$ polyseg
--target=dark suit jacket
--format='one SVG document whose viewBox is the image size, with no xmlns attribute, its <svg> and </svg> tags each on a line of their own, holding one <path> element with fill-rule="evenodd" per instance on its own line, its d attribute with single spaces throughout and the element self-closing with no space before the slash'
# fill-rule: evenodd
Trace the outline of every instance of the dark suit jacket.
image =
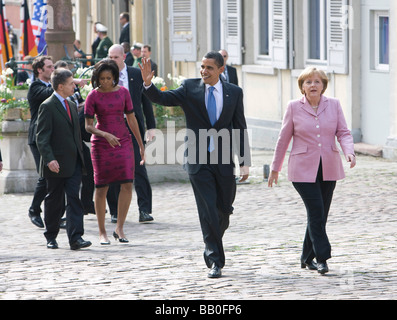
<svg viewBox="0 0 397 320">
<path fill-rule="evenodd" d="M 140 69 L 127 66 L 127 70 L 129 82 L 129 89 L 131 97 L 133 104 L 135 115 L 137 119 L 142 139 L 144 140 L 145 128 L 145 119 L 146 121 L 146 128 L 147 130 L 156 128 L 156 124 L 152 104 L 148 98 L 142 93 L 143 83 L 141 71 Z"/>
<path fill-rule="evenodd" d="M 162 92 L 153 85 L 146 90 L 144 89 L 145 94 L 155 103 L 166 106 L 181 106 L 185 114 L 188 133 L 185 139 L 186 141 L 185 163 L 184 168 L 190 174 L 195 174 L 199 171 L 202 164 L 206 164 L 208 160 L 207 154 L 208 144 L 208 140 L 203 141 L 200 137 L 200 130 L 209 131 L 212 127 L 218 132 L 225 128 L 230 139 L 222 139 L 222 143 L 219 143 L 218 154 L 218 167 L 221 175 L 226 176 L 234 175 L 234 167 L 232 143 L 232 129 L 238 130 L 239 137 L 235 140 L 239 142 L 239 157 L 240 165 L 250 166 L 250 154 L 248 141 L 248 137 L 246 133 L 247 126 L 244 114 L 243 97 L 243 92 L 241 88 L 222 81 L 223 89 L 223 110 L 218 120 L 213 127 L 210 122 L 205 102 L 205 85 L 202 79 L 189 79 L 184 81 L 178 89 L 169 91 Z M 222 159 L 222 146 L 225 143 L 226 148 L 226 159 Z M 195 149 L 195 155 L 188 155 L 189 149 Z"/>
<path fill-rule="evenodd" d="M 28 145 L 36 145 L 36 129 L 38 113 L 40 105 L 48 98 L 52 95 L 54 91 L 51 87 L 47 87 L 44 83 L 37 79 L 30 85 L 27 97 L 30 106 L 31 118 L 28 135 Z"/>
<path fill-rule="evenodd" d="M 119 44 L 123 44 L 121 43 L 126 42 L 130 43 L 130 26 L 128 23 L 126 26 L 122 28 L 120 35 L 119 42 Z"/>
<path fill-rule="evenodd" d="M 126 65 L 132 67 L 133 64 L 135 59 L 134 58 L 131 52 L 128 52 L 126 55 L 125 61 L 124 61 Z"/>
<path fill-rule="evenodd" d="M 77 108 L 75 104 L 69 100 L 72 122 L 62 104 L 54 94 L 49 98 L 43 102 L 39 109 L 39 113 L 37 123 L 37 136 L 36 140 L 37 146 L 41 155 L 40 172 L 40 176 L 46 178 L 67 178 L 72 176 L 75 172 L 77 161 L 81 161 L 82 167 L 84 173 L 84 164 L 82 146 L 82 142 Z M 48 168 L 47 164 L 53 160 L 57 160 L 60 166 L 60 174 L 52 173 Z"/>
<path fill-rule="evenodd" d="M 229 83 L 230 83 L 234 84 L 238 86 L 238 79 L 237 72 L 236 68 L 233 67 L 229 65 L 226 66 L 229 77 Z"/>
</svg>

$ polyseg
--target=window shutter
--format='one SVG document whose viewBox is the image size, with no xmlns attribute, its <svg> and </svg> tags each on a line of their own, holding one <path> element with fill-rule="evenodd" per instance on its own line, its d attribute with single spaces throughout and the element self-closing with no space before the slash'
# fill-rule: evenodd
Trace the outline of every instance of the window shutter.
<svg viewBox="0 0 397 320">
<path fill-rule="evenodd" d="M 197 31 L 196 24 L 196 0 L 169 0 L 169 11 L 170 19 L 169 17 L 170 29 L 170 49 L 171 59 L 174 61 L 197 61 Z"/>
<path fill-rule="evenodd" d="M 222 18 L 223 16 L 223 23 L 221 24 L 222 44 L 223 49 L 228 50 L 229 57 L 228 62 L 232 64 L 239 65 L 243 64 L 242 63 L 242 0 L 222 0 L 221 13 Z"/>
<path fill-rule="evenodd" d="M 348 0 L 329 0 L 327 3 L 327 20 L 328 24 L 327 28 L 328 50 L 328 72 L 344 74 L 348 74 L 348 42 L 349 16 Z"/>
<path fill-rule="evenodd" d="M 275 68 L 282 69 L 288 69 L 288 55 L 289 57 L 288 48 L 288 0 L 270 0 L 270 16 L 269 18 L 271 31 L 270 52 L 274 69 Z"/>
</svg>

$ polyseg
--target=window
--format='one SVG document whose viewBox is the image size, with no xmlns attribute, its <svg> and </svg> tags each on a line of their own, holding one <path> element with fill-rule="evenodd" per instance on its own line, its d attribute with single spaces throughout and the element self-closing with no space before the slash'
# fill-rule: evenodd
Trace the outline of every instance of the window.
<svg viewBox="0 0 397 320">
<path fill-rule="evenodd" d="M 374 31 L 375 52 L 374 57 L 375 59 L 374 66 L 376 70 L 387 71 L 389 70 L 389 51 L 390 53 L 389 46 L 389 17 L 387 12 L 376 12 L 374 16 L 375 20 L 374 22 L 375 26 Z"/>
<path fill-rule="evenodd" d="M 259 25 L 260 23 L 259 30 L 259 55 L 261 55 L 268 56 L 270 51 L 269 48 L 269 0 L 259 0 Z"/>
<path fill-rule="evenodd" d="M 348 58 L 348 42 L 349 30 L 348 26 L 353 22 L 354 13 L 352 7 L 348 5 L 348 0 L 305 0 L 307 13 L 307 19 L 304 42 L 305 42 L 305 49 L 306 65 L 317 65 L 322 67 L 329 73 L 347 74 L 349 69 Z"/>
<path fill-rule="evenodd" d="M 308 35 L 309 39 L 308 46 L 308 59 L 313 60 L 318 60 L 313 63 L 325 62 L 327 59 L 327 7 L 326 0 L 308 0 L 308 8 L 309 12 L 308 15 L 309 19 L 308 24 Z"/>
<path fill-rule="evenodd" d="M 211 11 L 211 28 L 212 30 L 211 35 L 212 39 L 211 48 L 216 51 L 218 51 L 224 48 L 221 48 L 221 5 L 220 1 L 210 1 Z"/>
</svg>

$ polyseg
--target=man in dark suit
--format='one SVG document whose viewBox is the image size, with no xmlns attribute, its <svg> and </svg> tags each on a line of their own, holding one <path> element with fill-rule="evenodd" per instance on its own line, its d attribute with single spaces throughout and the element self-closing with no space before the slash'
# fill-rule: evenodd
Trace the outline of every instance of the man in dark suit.
<svg viewBox="0 0 397 320">
<path fill-rule="evenodd" d="M 40 105 L 37 123 L 36 143 L 41 156 L 40 167 L 40 176 L 46 179 L 47 185 L 47 193 L 44 206 L 44 215 L 46 230 L 44 234 L 47 240 L 47 249 L 58 249 L 58 244 L 56 240 L 59 231 L 59 225 L 63 212 L 63 200 L 66 193 L 67 203 L 66 210 L 67 232 L 70 248 L 74 250 L 88 247 L 92 243 L 81 238 L 84 233 L 83 218 L 83 208 L 79 196 L 79 192 L 84 165 L 81 135 L 76 105 L 66 98 L 74 94 L 75 86 L 73 75 L 70 70 L 60 68 L 54 71 L 51 77 L 51 81 L 55 92 Z"/>
<path fill-rule="evenodd" d="M 141 67 L 142 77 L 144 81 L 144 92 L 152 102 L 166 106 L 180 105 L 185 112 L 187 127 L 186 147 L 184 168 L 189 175 L 195 196 L 205 245 L 204 258 L 209 269 L 208 278 L 221 278 L 221 270 L 225 264 L 225 257 L 222 240 L 223 235 L 229 224 L 229 215 L 233 213 L 233 206 L 236 190 L 236 184 L 233 159 L 235 152 L 239 158 L 241 181 L 247 180 L 249 174 L 250 156 L 246 123 L 244 113 L 242 89 L 219 79 L 225 67 L 223 57 L 217 52 L 210 52 L 202 59 L 201 72 L 202 79 L 186 79 L 178 89 L 164 92 L 157 89 L 151 82 L 153 75 L 149 60 L 143 59 Z M 232 145 L 237 145 L 239 150 L 233 150 Z M 232 135 L 238 135 L 235 142 Z"/>
<path fill-rule="evenodd" d="M 147 59 L 151 59 L 151 46 L 146 44 L 146 45 L 143 46 L 141 52 L 141 57 Z M 156 63 L 152 60 L 151 61 L 151 66 L 153 73 L 154 71 L 154 76 L 157 77 L 158 75 L 158 67 Z"/>
<path fill-rule="evenodd" d="M 124 43 L 125 42 L 130 43 L 130 32 L 129 17 L 129 13 L 125 12 L 124 12 L 120 14 L 120 24 L 122 25 L 122 29 L 120 34 L 119 43 L 120 44 Z"/>
<path fill-rule="evenodd" d="M 31 118 L 28 134 L 28 144 L 31 150 L 36 166 L 37 171 L 39 174 L 40 158 L 40 154 L 36 144 L 36 130 L 39 106 L 52 95 L 54 91 L 50 83 L 52 74 L 54 70 L 54 64 L 52 58 L 48 56 L 43 56 L 34 60 L 32 65 L 34 74 L 37 79 L 30 85 L 27 97 L 30 106 Z M 31 205 L 29 209 L 29 216 L 33 224 L 40 228 L 44 228 L 44 224 L 40 215 L 41 211 L 41 203 L 43 202 L 47 192 L 46 189 L 46 182 L 43 177 L 39 177 L 35 189 Z"/>
<path fill-rule="evenodd" d="M 135 114 L 139 127 L 142 140 L 145 136 L 145 121 L 146 119 L 147 139 L 149 141 L 153 140 L 156 124 L 152 104 L 142 93 L 142 88 L 143 82 L 141 73 L 139 69 L 124 65 L 125 54 L 122 45 L 113 45 L 109 50 L 109 58 L 115 61 L 119 68 L 120 72 L 120 80 L 119 85 L 125 87 L 129 90 L 133 104 Z M 141 159 L 139 146 L 133 134 L 131 134 L 134 149 L 135 161 L 135 176 L 134 183 L 139 209 L 139 222 L 143 223 L 153 221 L 152 212 L 152 190 L 145 165 L 140 165 Z M 112 201 L 112 193 L 115 193 L 117 199 L 119 186 L 111 185 L 109 189 L 108 203 L 110 207 L 115 200 L 114 195 Z M 112 209 L 110 208 L 111 212 L 112 215 Z"/>
<path fill-rule="evenodd" d="M 220 50 L 219 53 L 223 56 L 224 60 L 224 65 L 225 69 L 221 76 L 222 76 L 224 81 L 234 84 L 238 86 L 238 79 L 237 72 L 236 68 L 233 67 L 229 65 L 227 65 L 227 61 L 229 57 L 228 54 L 229 53 L 225 50 Z"/>
<path fill-rule="evenodd" d="M 133 66 L 134 60 L 134 58 L 131 52 L 131 48 L 129 43 L 125 42 L 121 43 L 122 47 L 123 45 L 125 56 L 125 64 L 130 67 Z"/>
</svg>

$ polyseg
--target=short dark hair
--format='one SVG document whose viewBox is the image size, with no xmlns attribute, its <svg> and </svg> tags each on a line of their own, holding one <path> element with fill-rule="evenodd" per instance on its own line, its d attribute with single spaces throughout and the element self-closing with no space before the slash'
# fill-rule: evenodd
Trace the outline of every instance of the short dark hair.
<svg viewBox="0 0 397 320">
<path fill-rule="evenodd" d="M 63 60 L 61 60 L 57 61 L 54 65 L 55 70 L 56 69 L 63 68 L 68 68 L 68 64 L 67 62 Z"/>
<path fill-rule="evenodd" d="M 54 71 L 51 76 L 51 82 L 54 89 L 56 91 L 61 84 L 65 84 L 68 79 L 72 77 L 73 77 L 73 73 L 68 69 L 63 68 L 59 68 L 55 70 Z"/>
<path fill-rule="evenodd" d="M 121 14 L 121 18 L 125 18 L 129 23 L 130 16 L 128 12 L 124 12 L 122 13 Z"/>
<path fill-rule="evenodd" d="M 217 67 L 220 68 L 224 66 L 224 59 L 222 55 L 219 52 L 213 51 L 209 52 L 203 57 L 206 59 L 214 59 Z"/>
<path fill-rule="evenodd" d="M 151 46 L 147 44 L 143 46 L 143 48 L 147 48 L 150 53 L 151 51 Z"/>
<path fill-rule="evenodd" d="M 114 61 L 110 59 L 106 58 L 97 63 L 94 68 L 91 81 L 94 88 L 100 87 L 99 86 L 99 78 L 101 73 L 105 71 L 109 71 L 112 73 L 114 81 L 114 86 L 115 88 L 118 84 L 119 80 L 119 69 L 115 61 Z"/>
<path fill-rule="evenodd" d="M 32 64 L 33 72 L 36 78 L 39 76 L 38 69 L 43 69 L 45 65 L 45 61 L 48 60 L 54 61 L 52 60 L 54 59 L 50 56 L 40 56 L 34 60 Z"/>
</svg>

